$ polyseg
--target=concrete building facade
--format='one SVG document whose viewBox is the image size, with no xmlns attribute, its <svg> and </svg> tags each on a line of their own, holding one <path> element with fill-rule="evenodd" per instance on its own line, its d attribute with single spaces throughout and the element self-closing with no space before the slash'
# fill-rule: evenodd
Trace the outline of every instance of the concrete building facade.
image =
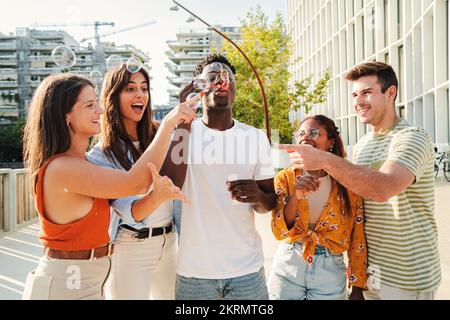
<svg viewBox="0 0 450 320">
<path fill-rule="evenodd" d="M 74 51 L 77 57 L 77 63 L 68 71 L 89 77 L 90 72 L 94 70 L 96 50 L 92 45 L 83 46 L 66 32 L 59 30 L 37 30 L 25 28 L 17 28 L 16 34 L 6 35 L 0 34 L 0 119 L 0 123 L 5 123 L 6 118 L 22 117 L 26 115 L 26 109 L 30 102 L 33 93 L 37 86 L 48 76 L 63 71 L 54 62 L 51 55 L 54 48 L 61 45 L 69 47 Z M 120 55 L 124 61 L 132 56 L 138 57 L 150 71 L 149 63 L 150 59 L 148 55 L 131 45 L 125 45 L 117 46 L 113 43 L 105 42 L 102 49 L 106 58 L 111 55 Z"/>
<path fill-rule="evenodd" d="M 425 128 L 431 135 L 439 151 L 448 151 L 450 138 L 450 111 L 449 76 L 450 72 L 449 53 L 449 0 L 286 0 L 288 30 L 294 43 L 293 65 L 290 69 L 294 81 L 303 79 L 311 74 L 316 81 L 328 69 L 332 71 L 327 102 L 314 108 L 311 114 L 325 114 L 334 119 L 341 130 L 344 142 L 349 148 L 368 131 L 369 127 L 359 123 L 352 104 L 350 84 L 344 79 L 344 75 L 355 65 L 362 62 L 375 60 L 387 62 L 393 66 L 399 78 L 399 93 L 396 106 L 399 115 L 411 123 Z M 302 111 L 290 113 L 291 121 L 305 117 Z"/>
<path fill-rule="evenodd" d="M 182 29 L 176 34 L 177 40 L 169 40 L 167 43 L 170 49 L 166 53 L 170 61 L 166 63 L 166 67 L 168 68 L 172 75 L 168 77 L 169 82 L 172 86 L 169 90 L 169 104 L 174 107 L 178 102 L 178 95 L 182 88 L 192 81 L 195 66 L 211 52 L 214 47 L 218 52 L 222 46 L 224 39 L 214 31 L 206 29 Z M 239 41 L 240 37 L 239 27 L 226 27 L 216 26 L 220 31 L 224 33 L 233 40 Z"/>
</svg>

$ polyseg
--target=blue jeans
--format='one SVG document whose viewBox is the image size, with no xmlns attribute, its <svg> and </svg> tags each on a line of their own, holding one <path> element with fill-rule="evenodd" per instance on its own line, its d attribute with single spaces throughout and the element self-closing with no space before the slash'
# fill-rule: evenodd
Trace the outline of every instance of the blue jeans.
<svg viewBox="0 0 450 320">
<path fill-rule="evenodd" d="M 234 278 L 226 279 L 204 279 L 185 277 L 177 274 L 176 281 L 176 290 L 175 294 L 176 300 L 268 300 L 268 295 L 265 276 L 264 267 L 262 267 L 258 272 Z"/>
<path fill-rule="evenodd" d="M 173 219 L 176 231 L 178 235 L 178 240 L 180 237 L 181 224 L 181 220 L 182 202 L 179 200 L 173 200 Z"/>
<path fill-rule="evenodd" d="M 323 247 L 316 247 L 315 256 L 311 266 L 305 261 L 302 255 L 302 245 L 299 243 L 290 244 L 281 242 L 273 261 L 272 268 L 268 283 L 269 297 L 272 300 L 345 300 L 347 295 L 346 288 L 347 279 L 346 272 L 346 266 L 343 260 L 343 254 L 333 254 L 327 249 Z"/>
</svg>

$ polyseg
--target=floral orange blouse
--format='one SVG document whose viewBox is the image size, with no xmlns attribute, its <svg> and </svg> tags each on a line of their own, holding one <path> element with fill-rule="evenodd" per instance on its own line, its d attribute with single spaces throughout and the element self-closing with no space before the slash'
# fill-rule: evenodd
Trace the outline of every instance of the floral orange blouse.
<svg viewBox="0 0 450 320">
<path fill-rule="evenodd" d="M 276 207 L 272 212 L 272 230 L 277 240 L 283 240 L 289 243 L 298 242 L 303 243 L 303 258 L 312 264 L 316 245 L 326 247 L 333 253 L 338 254 L 347 251 L 349 262 L 348 278 L 350 286 L 366 288 L 367 274 L 367 250 L 364 229 L 364 211 L 362 198 L 348 191 L 351 205 L 351 213 L 347 214 L 343 199 L 340 195 L 337 183 L 333 179 L 330 195 L 314 230 L 309 230 L 309 210 L 307 198 L 299 200 L 294 226 L 289 230 L 286 224 L 284 214 L 284 209 L 294 191 L 297 177 L 301 177 L 301 170 L 295 170 L 291 167 L 279 172 L 275 178 L 275 189 L 278 198 Z"/>
</svg>

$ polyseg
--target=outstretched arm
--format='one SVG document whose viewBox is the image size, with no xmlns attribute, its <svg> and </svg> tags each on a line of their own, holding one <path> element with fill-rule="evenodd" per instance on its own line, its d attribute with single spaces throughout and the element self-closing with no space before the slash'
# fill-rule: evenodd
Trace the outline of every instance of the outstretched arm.
<svg viewBox="0 0 450 320">
<path fill-rule="evenodd" d="M 166 155 L 169 144 L 171 134 L 176 125 L 182 122 L 190 123 L 197 115 L 185 104 L 180 104 L 167 115 L 157 133 L 152 143 L 128 172 L 121 170 L 100 167 L 85 160 L 68 156 L 64 156 L 57 159 L 50 164 L 47 170 L 48 175 L 57 188 L 63 189 L 67 192 L 98 198 L 115 199 L 133 195 L 146 193 L 152 182 L 152 178 L 151 173 L 148 167 L 148 163 L 153 163 L 158 170 L 159 170 Z"/>
<path fill-rule="evenodd" d="M 415 175 L 409 170 L 401 165 L 391 161 L 386 161 L 379 170 L 353 164 L 347 160 L 334 154 L 316 149 L 309 145 L 280 145 L 280 149 L 290 152 L 291 161 L 295 167 L 307 170 L 315 170 L 324 169 L 335 179 L 346 188 L 366 199 L 382 202 L 386 201 L 393 196 L 402 192 L 415 181 Z"/>
</svg>

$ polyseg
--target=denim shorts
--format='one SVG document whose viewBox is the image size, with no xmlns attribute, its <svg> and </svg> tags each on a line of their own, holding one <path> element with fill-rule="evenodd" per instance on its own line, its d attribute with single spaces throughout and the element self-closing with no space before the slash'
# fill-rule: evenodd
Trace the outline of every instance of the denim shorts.
<svg viewBox="0 0 450 320">
<path fill-rule="evenodd" d="M 274 300 L 345 300 L 347 295 L 346 285 L 347 283 L 346 266 L 343 260 L 343 254 L 333 254 L 327 249 L 323 247 L 316 247 L 314 259 L 311 265 L 305 261 L 302 255 L 302 243 L 296 243 L 290 244 L 282 242 L 279 247 L 273 261 L 268 283 L 269 299 Z"/>
<path fill-rule="evenodd" d="M 185 277 L 177 274 L 176 281 L 176 289 L 175 296 L 177 300 L 268 300 L 268 295 L 264 267 L 262 267 L 258 272 L 234 278 L 226 279 L 204 279 Z"/>
</svg>

